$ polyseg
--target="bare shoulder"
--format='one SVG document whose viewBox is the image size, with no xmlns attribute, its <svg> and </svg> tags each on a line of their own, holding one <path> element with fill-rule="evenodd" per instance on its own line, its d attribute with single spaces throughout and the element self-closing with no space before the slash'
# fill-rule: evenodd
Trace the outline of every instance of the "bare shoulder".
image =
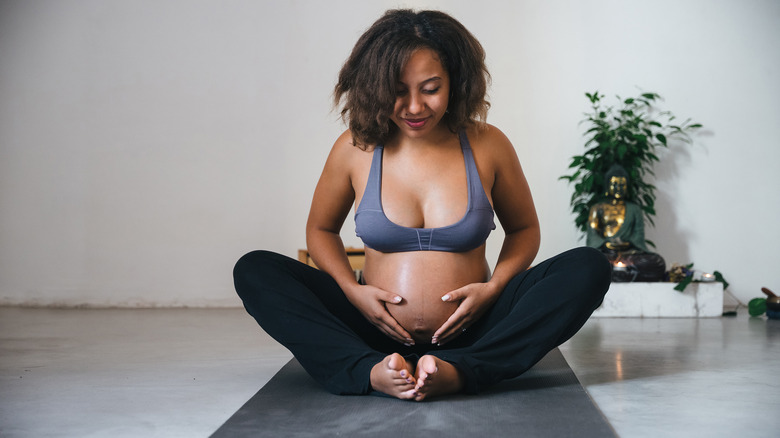
<svg viewBox="0 0 780 438">
<path fill-rule="evenodd" d="M 328 165 L 334 166 L 343 171 L 353 169 L 361 164 L 366 158 L 366 156 L 371 156 L 366 151 L 354 145 L 352 135 L 350 131 L 346 130 L 337 138 L 333 145 L 328 158 Z"/>
<path fill-rule="evenodd" d="M 348 157 L 354 154 L 354 150 L 359 149 L 353 145 L 353 139 L 350 130 L 345 130 L 335 141 L 332 148 L 331 153 L 332 155 L 336 155 L 340 157 Z"/>
<path fill-rule="evenodd" d="M 489 124 L 470 127 L 466 132 L 475 155 L 476 159 L 492 166 L 496 166 L 517 160 L 517 155 L 514 147 L 506 135 L 498 128 Z"/>
</svg>

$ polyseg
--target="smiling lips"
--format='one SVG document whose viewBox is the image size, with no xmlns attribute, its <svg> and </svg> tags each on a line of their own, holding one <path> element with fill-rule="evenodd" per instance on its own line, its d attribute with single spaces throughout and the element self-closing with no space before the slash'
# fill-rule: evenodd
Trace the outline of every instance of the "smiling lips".
<svg viewBox="0 0 780 438">
<path fill-rule="evenodd" d="M 419 129 L 423 127 L 426 123 L 428 119 L 429 118 L 423 118 L 419 119 L 403 119 L 404 121 L 410 128 L 415 129 Z"/>
</svg>

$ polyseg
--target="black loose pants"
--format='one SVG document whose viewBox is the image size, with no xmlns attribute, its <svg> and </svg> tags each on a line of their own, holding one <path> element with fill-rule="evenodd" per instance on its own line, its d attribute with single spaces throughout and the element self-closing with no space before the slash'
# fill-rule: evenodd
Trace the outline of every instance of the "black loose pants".
<svg viewBox="0 0 780 438">
<path fill-rule="evenodd" d="M 239 259 L 234 270 L 235 287 L 248 312 L 270 336 L 289 349 L 311 376 L 334 394 L 366 394 L 371 392 L 370 370 L 390 353 L 398 352 L 413 364 L 423 354 L 430 354 L 453 364 L 464 375 L 464 392 L 475 393 L 484 387 L 522 374 L 552 350 L 573 336 L 601 303 L 610 283 L 611 268 L 605 257 L 595 249 L 584 247 L 569 250 L 519 274 L 510 281 L 495 304 L 465 332 L 453 341 L 442 346 L 428 345 L 405 346 L 389 338 L 368 322 L 348 300 L 335 281 L 327 274 L 291 258 L 266 251 L 253 251 Z"/>
</svg>

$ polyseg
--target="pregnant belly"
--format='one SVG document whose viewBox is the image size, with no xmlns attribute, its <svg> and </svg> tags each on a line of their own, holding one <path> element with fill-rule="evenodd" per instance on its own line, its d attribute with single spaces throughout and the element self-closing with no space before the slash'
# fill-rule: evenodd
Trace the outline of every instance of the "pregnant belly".
<svg viewBox="0 0 780 438">
<path fill-rule="evenodd" d="M 364 274 L 367 283 L 399 295 L 404 298 L 400 304 L 387 304 L 388 311 L 410 334 L 417 344 L 430 343 L 433 335 L 457 309 L 458 302 L 445 302 L 440 298 L 449 292 L 471 283 L 487 281 L 488 269 L 484 256 L 484 248 L 466 253 L 414 252 L 386 254 L 380 253 L 371 254 L 368 249 Z"/>
<path fill-rule="evenodd" d="M 387 306 L 390 313 L 410 334 L 417 344 L 425 343 L 429 344 L 436 330 L 443 325 L 458 307 L 458 303 L 446 302 L 442 301 L 440 297 L 447 293 L 448 290 L 419 290 L 407 291 L 399 294 L 405 298 L 401 304 Z"/>
</svg>

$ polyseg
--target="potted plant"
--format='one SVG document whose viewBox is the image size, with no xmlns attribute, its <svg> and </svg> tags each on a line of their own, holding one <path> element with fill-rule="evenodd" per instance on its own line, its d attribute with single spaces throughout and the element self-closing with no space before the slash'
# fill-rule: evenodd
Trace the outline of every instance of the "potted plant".
<svg viewBox="0 0 780 438">
<path fill-rule="evenodd" d="M 655 213 L 656 187 L 645 179 L 649 175 L 654 175 L 652 168 L 659 158 L 656 152 L 659 147 L 667 148 L 671 141 L 691 142 L 690 134 L 703 126 L 688 119 L 681 124 L 674 124 L 675 116 L 669 111 L 657 111 L 653 104 L 662 100 L 659 94 L 648 92 L 635 97 L 623 99 L 617 96 L 619 106 L 608 106 L 603 101 L 604 95 L 596 93 L 585 93 L 592 106 L 592 111 L 582 121 L 588 128 L 584 135 L 587 139 L 584 154 L 572 157 L 569 167 L 574 173 L 559 177 L 575 186 L 570 201 L 572 211 L 576 215 L 575 224 L 580 231 L 586 231 L 590 208 L 605 197 L 604 174 L 613 164 L 619 164 L 629 173 L 628 200 L 640 206 L 647 221 L 652 225 Z M 647 241 L 648 245 L 655 246 L 652 241 Z"/>
</svg>

